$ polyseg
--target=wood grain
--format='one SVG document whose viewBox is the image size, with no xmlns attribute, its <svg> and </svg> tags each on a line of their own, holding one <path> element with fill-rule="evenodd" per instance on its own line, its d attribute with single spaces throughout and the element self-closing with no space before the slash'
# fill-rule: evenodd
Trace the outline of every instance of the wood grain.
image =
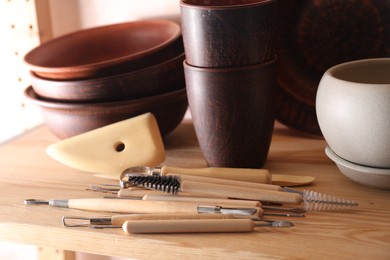
<svg viewBox="0 0 390 260">
<path fill-rule="evenodd" d="M 116 182 L 97 178 L 91 174 L 68 168 L 51 159 L 45 152 L 45 147 L 58 140 L 45 127 L 41 127 L 0 147 L 0 240 L 97 254 L 120 256 L 142 259 L 160 259 L 167 254 L 173 258 L 197 259 L 202 258 L 227 259 L 388 259 L 390 255 L 390 207 L 389 192 L 367 188 L 354 183 L 342 175 L 333 163 L 324 153 L 325 143 L 322 139 L 310 137 L 277 125 L 275 129 L 268 158 L 265 167 L 272 173 L 316 176 L 316 181 L 306 188 L 359 201 L 358 209 L 338 212 L 308 212 L 305 218 L 287 219 L 294 222 L 295 226 L 291 228 L 255 228 L 254 232 L 247 233 L 205 234 L 169 234 L 161 235 L 141 234 L 127 235 L 120 229 L 93 230 L 84 228 L 63 228 L 61 222 L 62 215 L 91 217 L 102 216 L 109 216 L 110 214 L 69 209 L 53 208 L 44 205 L 38 206 L 24 205 L 23 200 L 27 198 L 50 199 L 89 198 L 103 196 L 84 189 L 91 183 Z M 192 124 L 185 121 L 181 126 L 165 138 L 167 154 L 166 165 L 185 167 L 204 167 L 206 164 L 196 141 Z"/>
</svg>

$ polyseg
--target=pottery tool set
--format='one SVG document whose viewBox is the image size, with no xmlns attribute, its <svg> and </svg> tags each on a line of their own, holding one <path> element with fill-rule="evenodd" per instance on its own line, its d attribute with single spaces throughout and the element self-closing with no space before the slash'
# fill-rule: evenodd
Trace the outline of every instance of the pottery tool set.
<svg viewBox="0 0 390 260">
<path fill-rule="evenodd" d="M 47 149 L 47 153 L 59 162 L 79 170 L 92 172 L 100 177 L 116 180 L 118 184 L 92 184 L 86 189 L 110 194 L 110 198 L 81 198 L 44 200 L 26 199 L 24 204 L 31 205 L 45 204 L 56 207 L 112 214 L 108 221 L 106 217 L 89 218 L 64 216 L 61 223 L 66 227 L 82 227 L 87 226 L 96 228 L 111 227 L 122 227 L 126 233 L 235 232 L 251 232 L 256 227 L 292 227 L 293 223 L 283 220 L 268 220 L 267 216 L 288 217 L 304 217 L 305 212 L 312 211 L 344 209 L 356 207 L 356 202 L 310 191 L 301 192 L 286 187 L 306 185 L 314 181 L 314 177 L 308 176 L 272 175 L 265 169 L 220 167 L 194 168 L 173 167 L 167 165 L 156 167 L 164 161 L 165 151 L 156 120 L 152 114 L 148 113 L 75 136 L 51 145 Z M 136 161 L 153 167 L 135 166 Z M 129 134 L 126 128 L 131 128 L 137 134 Z M 135 150 L 134 147 L 143 147 Z"/>
<path fill-rule="evenodd" d="M 267 183 L 257 183 L 220 178 L 205 177 L 187 174 L 181 175 L 169 173 L 169 167 L 154 168 L 144 167 L 127 169 L 121 176 L 118 184 L 112 184 L 90 185 L 89 190 L 115 195 L 108 198 L 86 198 L 59 200 L 41 200 L 29 199 L 25 200 L 25 205 L 34 205 L 45 204 L 56 207 L 99 212 L 112 212 L 111 217 L 90 217 L 64 216 L 61 223 L 66 227 L 117 228 L 121 228 L 127 233 L 184 233 L 233 232 L 251 232 L 257 227 L 293 227 L 293 222 L 282 220 L 267 220 L 266 216 L 293 217 L 304 217 L 304 212 L 311 211 L 348 209 L 358 206 L 357 202 L 311 191 L 302 191 Z M 220 172 L 224 168 L 212 169 L 195 169 L 195 172 L 210 172 L 215 171 Z M 235 169 L 226 169 L 227 172 Z M 182 168 L 176 168 L 179 172 Z"/>
</svg>

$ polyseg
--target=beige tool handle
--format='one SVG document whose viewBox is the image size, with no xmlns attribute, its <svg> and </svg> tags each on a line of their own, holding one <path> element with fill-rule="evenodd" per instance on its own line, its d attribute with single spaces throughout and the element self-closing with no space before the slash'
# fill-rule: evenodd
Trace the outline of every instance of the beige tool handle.
<svg viewBox="0 0 390 260">
<path fill-rule="evenodd" d="M 284 186 L 288 186 L 290 187 L 295 186 L 299 186 L 306 185 L 312 183 L 315 179 L 315 177 L 311 176 L 301 176 L 289 175 L 277 174 L 273 174 L 272 177 L 272 183 L 277 185 Z"/>
<path fill-rule="evenodd" d="M 251 232 L 254 228 L 254 221 L 247 219 L 216 219 L 186 220 L 180 219 L 182 220 L 134 220 L 126 221 L 123 225 L 123 230 L 128 233 L 194 233 L 217 232 Z"/>
<path fill-rule="evenodd" d="M 243 181 L 261 183 L 271 183 L 271 175 L 268 170 L 264 169 L 233 168 L 212 167 L 206 168 L 184 168 L 164 166 L 161 169 L 161 174 L 164 175 L 171 173 L 182 175 L 191 175 L 207 177 L 226 179 Z"/>
<path fill-rule="evenodd" d="M 123 198 L 141 198 L 147 194 L 161 195 L 167 193 L 165 193 L 161 191 L 152 190 L 142 189 L 134 189 L 130 188 L 132 189 L 120 189 L 117 194 L 118 197 Z"/>
<path fill-rule="evenodd" d="M 279 191 L 267 190 L 261 190 L 257 189 L 240 187 L 225 185 L 208 183 L 188 181 L 181 181 L 181 190 L 185 192 L 192 193 L 201 193 L 205 195 L 218 196 L 227 196 L 230 198 L 242 199 L 253 200 L 257 200 L 263 202 L 268 202 L 285 204 L 300 204 L 302 200 L 302 196 L 297 193 L 292 193 Z"/>
<path fill-rule="evenodd" d="M 172 175 L 176 176 L 180 176 L 180 179 L 184 181 L 184 180 L 200 182 L 212 183 L 228 185 L 235 186 L 240 186 L 248 188 L 254 188 L 261 189 L 274 190 L 281 191 L 282 189 L 280 186 L 271 184 L 259 183 L 250 182 L 244 181 L 230 180 L 217 178 L 205 177 L 201 176 L 183 175 L 168 173 L 167 176 L 171 176 Z"/>
<path fill-rule="evenodd" d="M 189 203 L 170 201 L 154 201 L 136 200 L 114 199 L 108 199 L 92 198 L 90 199 L 70 199 L 68 202 L 68 207 L 71 208 L 86 210 L 97 211 L 115 212 L 122 213 L 185 213 L 198 214 L 198 203 Z"/>
<path fill-rule="evenodd" d="M 123 189 L 119 190 L 117 196 L 121 198 L 143 198 L 143 196 L 148 195 L 166 195 L 166 192 L 154 190 L 149 190 L 144 188 L 136 189 L 131 188 L 129 189 Z M 175 196 L 185 197 L 189 196 L 191 197 L 195 196 L 200 197 L 206 197 L 204 196 L 210 197 L 210 196 L 198 194 L 192 194 L 184 192 L 180 192 L 180 194 Z M 226 195 L 223 197 L 227 199 Z M 220 198 L 222 197 L 217 197 Z"/>
<path fill-rule="evenodd" d="M 111 218 L 111 224 L 114 225 L 121 225 L 125 223 L 126 221 L 131 220 L 165 220 L 188 219 L 231 219 L 235 217 L 233 215 L 225 214 L 128 214 L 126 215 L 116 215 L 112 217 Z"/>
<path fill-rule="evenodd" d="M 200 204 L 213 204 L 217 205 L 221 204 L 234 206 L 239 207 L 261 207 L 261 203 L 259 201 L 249 200 L 226 199 L 221 198 L 191 197 L 183 197 L 168 195 L 156 195 L 148 194 L 143 197 L 143 200 L 165 201 L 173 201 L 196 202 Z"/>
</svg>

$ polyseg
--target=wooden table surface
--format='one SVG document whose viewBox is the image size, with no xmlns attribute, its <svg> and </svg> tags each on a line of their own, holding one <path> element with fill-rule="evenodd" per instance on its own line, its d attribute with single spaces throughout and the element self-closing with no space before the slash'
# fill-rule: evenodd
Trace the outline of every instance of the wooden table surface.
<svg viewBox="0 0 390 260">
<path fill-rule="evenodd" d="M 53 208 L 46 205 L 24 205 L 23 201 L 28 198 L 43 199 L 63 199 L 87 197 L 98 197 L 103 195 L 84 190 L 87 185 L 108 182 L 90 174 L 69 168 L 51 159 L 44 151 L 49 144 L 58 141 L 44 125 L 0 147 L 0 240 L 104 255 L 123 256 L 140 259 L 160 259 L 164 257 L 186 259 L 210 258 L 219 259 L 390 259 L 390 192 L 372 189 L 355 183 L 343 176 L 331 160 L 326 157 L 324 150 L 326 144 L 323 139 L 314 138 L 277 125 L 275 130 L 266 167 L 273 174 L 309 175 L 317 177 L 315 183 L 304 188 L 352 199 L 360 203 L 357 209 L 338 212 L 308 212 L 304 218 L 289 218 L 296 225 L 291 228 L 256 228 L 253 233 L 199 234 L 127 235 L 120 229 L 95 230 L 86 228 L 66 228 L 62 226 L 61 217 L 65 215 L 90 217 L 107 216 L 107 214 L 69 209 Z M 185 121 L 165 139 L 167 155 L 165 165 L 193 167 L 205 167 L 206 164 L 199 149 L 191 122 Z"/>
</svg>

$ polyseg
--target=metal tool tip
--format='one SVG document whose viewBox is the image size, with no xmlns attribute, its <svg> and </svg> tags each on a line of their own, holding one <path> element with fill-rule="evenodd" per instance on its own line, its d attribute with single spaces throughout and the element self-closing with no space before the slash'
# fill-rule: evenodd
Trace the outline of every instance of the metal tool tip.
<svg viewBox="0 0 390 260">
<path fill-rule="evenodd" d="M 291 222 L 282 220 L 283 221 L 273 221 L 272 223 L 272 227 L 291 227 L 295 225 Z"/>
<path fill-rule="evenodd" d="M 26 205 L 30 205 L 45 204 L 49 204 L 49 201 L 45 200 L 31 199 L 26 199 L 25 201 L 24 199 L 24 204 Z"/>
</svg>

